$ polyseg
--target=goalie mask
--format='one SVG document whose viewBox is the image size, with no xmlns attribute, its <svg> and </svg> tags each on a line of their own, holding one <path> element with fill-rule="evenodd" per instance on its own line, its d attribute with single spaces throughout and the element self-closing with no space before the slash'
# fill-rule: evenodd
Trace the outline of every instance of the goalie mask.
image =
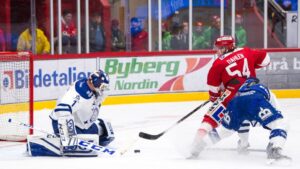
<svg viewBox="0 0 300 169">
<path fill-rule="evenodd" d="M 218 38 L 216 40 L 214 44 L 214 48 L 217 52 L 218 57 L 219 57 L 225 54 L 234 50 L 235 46 L 235 41 L 233 37 L 232 36 L 224 35 L 226 36 L 221 36 Z"/>
<path fill-rule="evenodd" d="M 93 85 L 96 91 L 96 92 L 101 93 L 105 90 L 109 90 L 109 78 L 107 74 L 103 71 L 99 69 L 99 70 L 91 74 L 89 78 L 90 81 Z"/>
</svg>

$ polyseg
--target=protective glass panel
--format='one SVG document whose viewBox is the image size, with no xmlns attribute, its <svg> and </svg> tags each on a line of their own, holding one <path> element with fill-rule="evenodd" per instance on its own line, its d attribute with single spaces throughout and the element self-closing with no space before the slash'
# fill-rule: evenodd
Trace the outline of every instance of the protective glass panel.
<svg viewBox="0 0 300 169">
<path fill-rule="evenodd" d="M 219 35 L 220 37 L 220 26 L 221 22 L 220 17 L 220 1 L 194 1 L 193 4 L 193 33 L 192 48 L 193 50 L 206 49 L 213 49 L 213 44 L 215 40 Z"/>
<path fill-rule="evenodd" d="M 270 26 L 268 30 L 268 38 L 272 41 L 276 42 L 276 46 L 271 42 L 269 43 L 268 47 L 297 47 L 297 30 L 298 26 L 297 21 L 297 0 L 277 0 L 273 1 L 268 2 L 268 21 Z"/>
</svg>

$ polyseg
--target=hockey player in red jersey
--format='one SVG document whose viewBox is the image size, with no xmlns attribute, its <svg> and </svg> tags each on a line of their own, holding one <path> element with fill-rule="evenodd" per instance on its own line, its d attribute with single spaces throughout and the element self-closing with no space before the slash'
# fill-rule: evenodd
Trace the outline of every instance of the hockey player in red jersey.
<svg viewBox="0 0 300 169">
<path fill-rule="evenodd" d="M 244 82 L 250 77 L 256 77 L 255 69 L 261 68 L 266 66 L 270 63 L 270 58 L 266 52 L 261 50 L 254 50 L 247 48 L 236 48 L 234 38 L 231 36 L 222 36 L 217 38 L 214 44 L 218 56 L 214 62 L 208 73 L 207 79 L 207 83 L 209 88 L 209 94 L 210 100 L 213 104 L 205 115 L 202 121 L 201 125 L 197 131 L 192 145 L 191 152 L 191 157 L 197 157 L 204 147 L 203 139 L 207 134 L 218 126 L 220 122 L 224 115 L 224 111 L 227 105 Z"/>
</svg>

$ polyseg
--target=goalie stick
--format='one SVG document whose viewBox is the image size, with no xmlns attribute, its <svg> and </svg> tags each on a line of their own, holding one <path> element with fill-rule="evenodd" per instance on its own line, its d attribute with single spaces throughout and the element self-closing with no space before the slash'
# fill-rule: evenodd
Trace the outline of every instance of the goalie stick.
<svg viewBox="0 0 300 169">
<path fill-rule="evenodd" d="M 197 107 L 186 115 L 180 119 L 175 123 L 171 126 L 162 132 L 158 134 L 154 135 L 143 132 L 141 132 L 139 133 L 139 137 L 150 140 L 155 140 L 159 138 L 166 133 L 175 126 L 177 125 L 186 119 L 201 108 L 205 106 L 209 101 L 208 100 L 206 101 Z"/>
<path fill-rule="evenodd" d="M 77 138 L 76 137 L 77 141 L 76 142 L 78 146 L 94 151 L 101 153 L 110 154 L 108 155 L 113 155 L 116 151 L 115 149 L 106 147 L 99 145 L 94 144 L 84 140 Z M 58 137 L 54 134 L 52 134 L 44 130 L 36 128 L 31 125 L 17 121 L 13 120 L 10 117 L 8 120 L 9 124 L 10 123 L 22 126 L 42 133 L 47 134 L 47 137 Z"/>
</svg>

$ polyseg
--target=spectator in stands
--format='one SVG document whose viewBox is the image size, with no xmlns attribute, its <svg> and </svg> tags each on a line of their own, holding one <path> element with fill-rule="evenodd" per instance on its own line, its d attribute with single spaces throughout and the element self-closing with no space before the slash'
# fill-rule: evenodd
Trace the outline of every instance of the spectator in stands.
<svg viewBox="0 0 300 169">
<path fill-rule="evenodd" d="M 171 41 L 171 45 L 170 45 L 172 50 L 186 50 L 186 45 L 184 43 L 183 30 L 183 26 L 177 23 L 174 23 L 172 27 L 172 32 L 171 30 L 172 36 Z"/>
<path fill-rule="evenodd" d="M 141 21 L 138 18 L 134 17 L 132 18 L 131 19 L 131 40 L 132 45 L 131 47 L 132 51 L 147 51 L 148 49 L 148 33 L 143 29 Z"/>
<path fill-rule="evenodd" d="M 171 19 L 171 24 L 172 26 L 177 24 L 177 25 L 182 23 L 181 19 L 179 15 L 179 11 L 175 11 L 174 14 Z"/>
<path fill-rule="evenodd" d="M 214 14 L 211 18 L 210 16 L 209 22 L 205 28 L 205 33 L 202 34 L 205 36 L 206 41 L 209 45 L 208 49 L 210 49 L 214 48 L 214 43 L 215 39 L 216 39 L 220 36 L 220 32 L 221 20 L 219 16 L 215 15 Z"/>
<path fill-rule="evenodd" d="M 193 51 L 195 49 L 206 49 L 210 48 L 210 44 L 208 39 L 207 38 L 206 34 L 208 30 L 204 25 L 203 22 L 199 21 L 197 22 L 196 22 L 195 26 L 195 30 L 193 31 L 193 35 L 192 39 L 193 38 L 192 47 Z"/>
<path fill-rule="evenodd" d="M 211 37 L 210 39 L 211 44 L 210 45 L 212 49 L 214 45 L 214 43 L 213 45 L 215 39 L 216 39 L 220 36 L 220 32 L 221 20 L 219 16 L 215 15 L 212 17 L 211 24 L 212 24 L 211 29 L 211 35 L 210 33 Z"/>
<path fill-rule="evenodd" d="M 89 28 L 89 36 L 90 52 L 97 52 L 104 51 L 106 46 L 106 41 L 105 32 L 102 23 L 101 15 L 99 12 L 95 12 L 92 17 L 91 22 Z"/>
<path fill-rule="evenodd" d="M 77 45 L 77 30 L 75 24 L 73 20 L 71 11 L 67 10 L 65 10 L 63 11 L 62 24 L 62 44 L 64 49 L 64 53 L 73 53 L 74 51 L 74 47 L 78 46 Z"/>
<path fill-rule="evenodd" d="M 111 38 L 112 44 L 112 49 L 110 50 L 115 51 L 124 51 L 126 47 L 125 44 L 125 38 L 124 33 L 120 30 L 119 25 L 119 21 L 117 19 L 113 19 L 111 22 L 112 40 Z"/>
<path fill-rule="evenodd" d="M 32 27 L 31 23 L 29 23 L 27 27 L 20 35 L 18 39 L 17 47 L 17 51 L 32 51 L 32 37 L 31 32 L 33 28 Z M 50 44 L 47 38 L 42 30 L 38 28 L 36 28 L 36 41 L 35 46 L 36 44 L 36 49 L 35 53 L 38 54 L 48 54 L 50 51 Z"/>
<path fill-rule="evenodd" d="M 238 47 L 244 47 L 247 43 L 247 33 L 243 26 L 243 18 L 241 14 L 236 14 L 236 21 L 235 19 L 236 25 L 235 35 L 236 45 Z"/>
<path fill-rule="evenodd" d="M 171 50 L 171 42 L 172 36 L 170 30 L 169 32 L 168 24 L 167 22 L 163 22 L 162 25 L 162 50 Z"/>
<path fill-rule="evenodd" d="M 183 40 L 182 38 L 183 42 L 183 45 L 185 46 L 182 48 L 188 50 L 189 48 L 189 23 L 187 22 L 183 22 L 182 24 L 182 28 Z"/>
<path fill-rule="evenodd" d="M 2 29 L 0 27 L 0 51 L 5 51 L 6 49 L 6 42 L 4 36 L 5 38 L 5 35 Z"/>
<path fill-rule="evenodd" d="M 210 45 L 212 49 L 214 47 L 214 43 L 215 39 L 216 39 L 220 36 L 221 30 L 221 18 L 219 16 L 215 15 L 213 15 L 211 19 L 211 27 L 209 35 L 210 35 Z M 231 34 L 231 30 L 229 28 L 225 27 L 224 28 L 224 35 L 228 35 Z"/>
</svg>

